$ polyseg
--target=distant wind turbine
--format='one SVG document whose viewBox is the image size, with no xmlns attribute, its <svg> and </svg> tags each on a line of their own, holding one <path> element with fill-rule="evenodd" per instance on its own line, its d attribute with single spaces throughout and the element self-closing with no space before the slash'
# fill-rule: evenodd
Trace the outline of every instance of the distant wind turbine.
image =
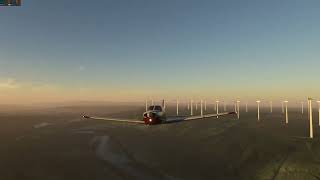
<svg viewBox="0 0 320 180">
<path fill-rule="evenodd" d="M 320 127 L 320 100 L 317 101 L 318 105 L 318 116 L 319 122 L 318 123 Z"/>
<path fill-rule="evenodd" d="M 256 101 L 257 103 L 257 116 L 259 122 L 260 120 L 260 102 L 262 101 L 258 100 Z"/>
<path fill-rule="evenodd" d="M 246 114 L 248 111 L 248 102 L 246 102 Z"/>
<path fill-rule="evenodd" d="M 286 120 L 286 124 L 288 124 L 288 111 L 287 107 L 288 101 L 287 100 L 282 102 L 286 103 L 285 104 L 285 108 Z"/>
<path fill-rule="evenodd" d="M 201 112 L 201 116 L 203 116 L 203 102 L 202 98 L 200 104 Z"/>
<path fill-rule="evenodd" d="M 283 114 L 284 112 L 284 107 L 283 102 L 281 102 L 282 112 Z"/>
<path fill-rule="evenodd" d="M 177 97 L 176 104 L 176 112 L 178 116 L 179 114 L 179 99 Z"/>
<path fill-rule="evenodd" d="M 216 104 L 216 108 L 217 116 L 216 116 L 218 119 L 219 115 L 218 117 L 219 111 L 219 101 L 217 99 Z"/>
<path fill-rule="evenodd" d="M 309 119 L 309 126 L 310 138 L 313 138 L 313 127 L 312 112 L 312 98 L 308 98 L 308 105 Z"/>
<path fill-rule="evenodd" d="M 237 116 L 239 120 L 240 116 L 240 106 L 239 108 L 240 104 L 239 106 L 240 101 L 239 100 L 235 101 L 237 102 Z"/>
<path fill-rule="evenodd" d="M 204 100 L 204 109 L 206 112 L 207 108 L 207 102 L 208 101 Z"/>
<path fill-rule="evenodd" d="M 190 113 L 192 117 L 193 114 L 193 100 L 191 100 L 190 105 Z"/>
<path fill-rule="evenodd" d="M 304 111 L 304 102 L 302 100 L 301 105 L 301 112 L 303 115 Z"/>
<path fill-rule="evenodd" d="M 274 112 L 273 111 L 273 105 L 271 100 L 270 102 L 270 113 Z"/>
</svg>

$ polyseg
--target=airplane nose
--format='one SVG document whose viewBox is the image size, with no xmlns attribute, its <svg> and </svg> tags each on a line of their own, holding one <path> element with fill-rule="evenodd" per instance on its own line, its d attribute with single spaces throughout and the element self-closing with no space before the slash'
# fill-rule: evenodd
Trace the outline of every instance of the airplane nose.
<svg viewBox="0 0 320 180">
<path fill-rule="evenodd" d="M 148 117 L 152 118 L 155 117 L 155 113 L 148 113 Z"/>
</svg>

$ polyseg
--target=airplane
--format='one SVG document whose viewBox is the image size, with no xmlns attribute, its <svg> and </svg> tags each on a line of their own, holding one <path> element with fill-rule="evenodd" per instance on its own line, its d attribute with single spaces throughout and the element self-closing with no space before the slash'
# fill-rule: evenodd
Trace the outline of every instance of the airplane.
<svg viewBox="0 0 320 180">
<path fill-rule="evenodd" d="M 84 115 L 83 118 L 87 119 L 102 120 L 118 122 L 122 122 L 139 124 L 152 125 L 162 124 L 180 122 L 185 122 L 193 120 L 199 120 L 214 117 L 222 116 L 226 115 L 237 114 L 236 112 L 226 112 L 215 114 L 211 114 L 195 116 L 167 116 L 165 111 L 163 107 L 164 107 L 164 99 L 162 102 L 162 106 L 158 105 L 152 105 L 148 107 L 147 111 L 143 113 L 143 119 L 141 120 L 121 119 L 110 118 L 104 117 L 100 117 L 90 116 Z"/>
</svg>

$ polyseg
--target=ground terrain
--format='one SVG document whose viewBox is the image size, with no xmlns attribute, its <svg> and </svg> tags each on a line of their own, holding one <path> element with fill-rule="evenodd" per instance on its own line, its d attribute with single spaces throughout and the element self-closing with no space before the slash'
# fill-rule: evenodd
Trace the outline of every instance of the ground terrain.
<svg viewBox="0 0 320 180">
<path fill-rule="evenodd" d="M 98 179 L 231 179 L 291 179 L 320 179 L 320 148 L 318 119 L 316 110 L 314 114 L 314 126 L 315 138 L 311 140 L 305 137 L 309 135 L 308 127 L 307 114 L 301 115 L 300 109 L 289 108 L 289 124 L 284 123 L 285 119 L 279 108 L 275 108 L 273 114 L 269 113 L 267 108 L 261 108 L 261 121 L 257 123 L 256 110 L 250 107 L 247 114 L 242 108 L 239 121 L 234 115 L 197 121 L 150 126 L 118 123 L 93 120 L 84 120 L 80 117 L 84 114 L 128 118 L 140 118 L 145 107 L 141 106 L 115 105 L 99 105 L 64 106 L 45 108 L 27 108 L 14 110 L 16 107 L 2 107 L 0 111 L 0 179 L 23 180 Z M 168 106 L 168 114 L 175 114 L 175 108 Z M 181 114 L 188 114 L 186 107 L 181 107 Z M 210 111 L 208 107 L 207 113 L 214 113 L 212 106 Z"/>
</svg>

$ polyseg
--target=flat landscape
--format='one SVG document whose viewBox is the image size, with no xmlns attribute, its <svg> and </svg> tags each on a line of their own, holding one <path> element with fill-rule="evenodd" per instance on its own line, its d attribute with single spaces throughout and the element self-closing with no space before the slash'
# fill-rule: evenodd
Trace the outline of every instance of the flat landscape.
<svg viewBox="0 0 320 180">
<path fill-rule="evenodd" d="M 261 120 L 257 123 L 256 108 L 250 106 L 247 114 L 242 106 L 239 120 L 233 115 L 196 121 L 151 126 L 110 122 L 95 120 L 85 120 L 81 118 L 83 114 L 123 118 L 141 118 L 145 106 L 133 105 L 101 105 L 92 105 L 63 106 L 46 108 L 35 107 L 31 108 L 26 107 L 22 108 L 2 106 L 0 112 L 0 179 L 25 180 L 96 179 L 170 179 L 174 180 L 209 179 L 291 179 L 320 179 L 320 149 L 318 117 L 316 109 L 314 111 L 314 139 L 307 138 L 309 134 L 307 113 L 302 115 L 299 108 L 289 108 L 289 124 L 285 124 L 285 118 L 280 108 L 274 108 L 274 113 L 270 113 L 268 108 L 261 108 Z M 175 108 L 168 106 L 168 114 L 175 115 Z M 184 106 L 181 110 L 181 114 L 188 114 L 188 110 Z M 215 113 L 211 107 L 206 111 L 206 113 Z M 232 110 L 230 105 L 227 110 Z"/>
</svg>

